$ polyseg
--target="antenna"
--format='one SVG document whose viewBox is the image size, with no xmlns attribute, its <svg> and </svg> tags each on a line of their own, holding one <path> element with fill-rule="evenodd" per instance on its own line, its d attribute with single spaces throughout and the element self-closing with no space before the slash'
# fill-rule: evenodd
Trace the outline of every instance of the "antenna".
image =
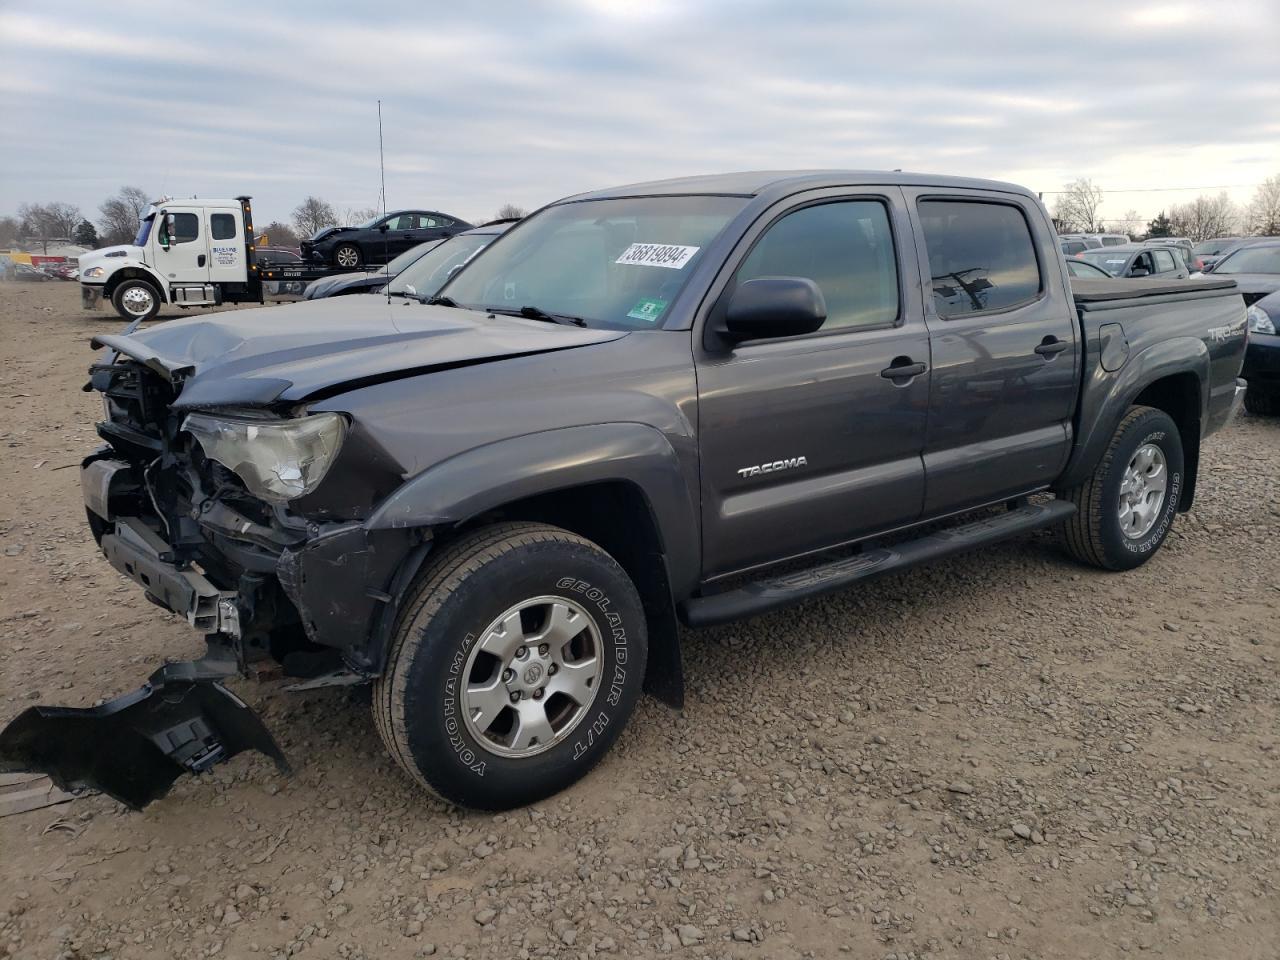
<svg viewBox="0 0 1280 960">
<path fill-rule="evenodd" d="M 384 221 L 386 216 L 385 161 L 384 156 L 382 123 L 381 100 L 378 98 L 377 105 L 378 121 L 382 211 Z M 389 254 L 388 237 L 389 231 L 385 222 L 383 226 L 384 252 L 384 266 L 390 262 Z M 391 302 L 391 296 L 389 290 L 390 279 L 389 270 L 387 270 L 387 283 L 383 285 L 388 307 Z"/>
</svg>

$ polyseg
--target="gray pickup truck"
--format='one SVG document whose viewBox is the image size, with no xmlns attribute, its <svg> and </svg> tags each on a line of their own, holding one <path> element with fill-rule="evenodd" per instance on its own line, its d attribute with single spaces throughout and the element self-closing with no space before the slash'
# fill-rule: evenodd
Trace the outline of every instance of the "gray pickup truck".
<svg viewBox="0 0 1280 960">
<path fill-rule="evenodd" d="M 1229 421 L 1241 399 L 1247 311 L 1229 280 L 1069 280 L 1050 219 L 1032 193 L 1010 184 L 896 173 L 743 173 L 648 183 L 572 197 L 542 209 L 498 239 L 429 300 L 359 296 L 175 322 L 99 340 L 89 386 L 104 397 L 103 447 L 84 459 L 82 481 L 90 528 L 109 561 L 160 605 L 186 617 L 209 641 L 202 660 L 163 665 L 141 689 L 94 708 L 31 707 L 0 734 L 0 767 L 42 769 L 65 787 L 95 787 L 139 808 L 173 783 L 250 747 L 287 762 L 258 717 L 218 681 L 275 663 L 296 689 L 370 682 L 376 724 L 388 752 L 424 787 L 457 804 L 494 810 L 530 803 L 576 782 L 609 750 L 644 689 L 677 708 L 683 700 L 679 628 L 741 619 L 981 544 L 1055 525 L 1074 558 L 1109 571 L 1148 561 L 1194 496 L 1202 441 Z"/>
</svg>

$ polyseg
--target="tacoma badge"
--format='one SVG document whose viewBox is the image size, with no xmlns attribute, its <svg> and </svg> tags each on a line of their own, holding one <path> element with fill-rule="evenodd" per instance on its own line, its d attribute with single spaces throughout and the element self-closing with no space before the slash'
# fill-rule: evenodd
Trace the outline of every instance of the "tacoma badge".
<svg viewBox="0 0 1280 960">
<path fill-rule="evenodd" d="M 807 459 L 804 455 L 763 464 L 740 468 L 736 471 L 740 476 L 745 478 L 770 473 L 777 472 L 802 466 L 807 466 Z"/>
</svg>

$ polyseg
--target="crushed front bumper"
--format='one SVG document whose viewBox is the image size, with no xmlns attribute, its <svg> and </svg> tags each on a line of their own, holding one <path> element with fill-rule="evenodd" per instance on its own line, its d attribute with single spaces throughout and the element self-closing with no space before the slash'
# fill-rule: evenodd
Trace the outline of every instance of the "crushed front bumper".
<svg viewBox="0 0 1280 960">
<path fill-rule="evenodd" d="M 0 734 L 0 772 L 37 772 L 47 774 L 59 788 L 71 791 L 96 789 L 137 810 L 167 793 L 176 778 L 185 773 L 201 773 L 245 750 L 256 749 L 271 758 L 282 773 L 289 773 L 288 761 L 257 714 L 219 682 L 236 672 L 236 661 L 211 643 L 209 655 L 197 661 L 169 663 L 154 672 L 142 688 L 92 708 L 34 706 L 21 713 Z"/>
</svg>

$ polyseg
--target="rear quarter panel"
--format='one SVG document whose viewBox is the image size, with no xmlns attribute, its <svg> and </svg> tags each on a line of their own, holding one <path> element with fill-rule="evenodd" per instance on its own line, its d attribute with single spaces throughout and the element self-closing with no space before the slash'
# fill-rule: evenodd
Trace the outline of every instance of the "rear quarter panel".
<svg viewBox="0 0 1280 960">
<path fill-rule="evenodd" d="M 1094 469 L 1121 418 L 1144 389 L 1162 378 L 1191 373 L 1197 380 L 1198 435 L 1202 438 L 1221 428 L 1229 418 L 1246 345 L 1246 320 L 1244 302 L 1235 290 L 1214 290 L 1123 300 L 1077 304 L 1085 346 L 1084 382 L 1076 424 L 1077 445 L 1060 484 L 1063 488 L 1077 485 Z M 1102 362 L 1104 346 L 1110 359 L 1127 344 L 1127 356 L 1119 366 L 1112 360 L 1105 369 Z"/>
</svg>

